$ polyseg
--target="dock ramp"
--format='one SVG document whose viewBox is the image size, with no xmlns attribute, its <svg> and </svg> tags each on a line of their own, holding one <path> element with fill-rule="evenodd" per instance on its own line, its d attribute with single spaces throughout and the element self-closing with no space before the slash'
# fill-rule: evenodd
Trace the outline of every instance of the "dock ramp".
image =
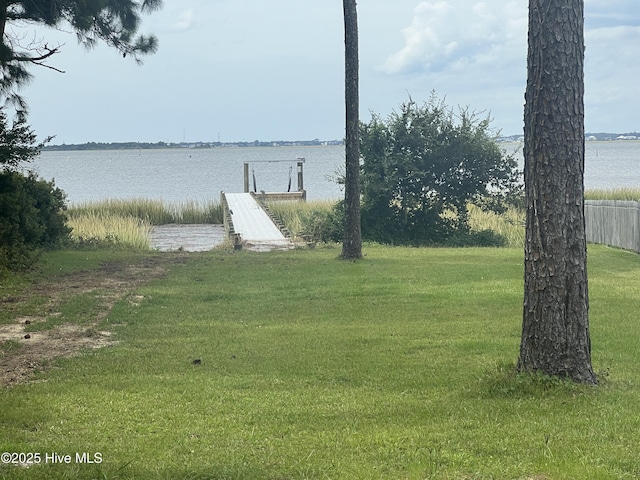
<svg viewBox="0 0 640 480">
<path fill-rule="evenodd" d="M 276 249 L 290 249 L 294 247 L 292 240 L 286 237 L 268 214 L 250 193 L 226 193 L 222 192 L 222 203 L 225 210 L 225 224 L 230 237 L 234 240 L 234 244 L 240 248 L 259 251 L 268 251 Z"/>
</svg>

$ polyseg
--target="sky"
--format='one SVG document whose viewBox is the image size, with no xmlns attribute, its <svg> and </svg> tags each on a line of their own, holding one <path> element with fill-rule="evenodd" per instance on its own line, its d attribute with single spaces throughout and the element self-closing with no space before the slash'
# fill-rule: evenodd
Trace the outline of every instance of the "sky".
<svg viewBox="0 0 640 480">
<path fill-rule="evenodd" d="M 40 38 L 52 45 L 62 44 L 62 50 L 49 63 L 64 72 L 32 67 L 33 81 L 21 91 L 30 105 L 29 122 L 40 138 L 56 135 L 51 144 L 97 142 L 223 142 L 332 139 L 344 138 L 344 40 L 342 2 L 333 0 L 165 0 L 162 9 L 145 16 L 139 32 L 156 34 L 160 43 L 157 54 L 146 57 L 142 66 L 103 45 L 88 51 L 77 43 L 71 31 L 44 30 L 28 25 L 16 26 L 23 35 Z M 421 104 L 434 92 L 452 108 L 465 107 L 491 116 L 493 128 L 505 135 L 522 134 L 527 46 L 527 0 L 360 0 L 358 4 L 360 52 L 360 94 L 361 120 L 369 121 L 372 111 L 385 117 L 410 97 Z M 623 133 L 640 130 L 640 11 L 636 0 L 585 0 L 585 131 Z"/>
</svg>

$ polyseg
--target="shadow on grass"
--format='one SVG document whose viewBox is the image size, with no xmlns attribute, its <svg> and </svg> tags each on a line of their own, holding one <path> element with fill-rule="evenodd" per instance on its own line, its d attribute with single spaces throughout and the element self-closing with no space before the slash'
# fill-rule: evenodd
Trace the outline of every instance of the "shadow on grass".
<svg viewBox="0 0 640 480">
<path fill-rule="evenodd" d="M 574 397 L 579 395 L 586 394 L 596 391 L 598 387 L 578 384 L 568 379 L 546 375 L 540 372 L 518 372 L 515 363 L 505 363 L 497 363 L 495 369 L 487 371 L 482 379 L 482 391 L 487 397 L 498 398 L 534 398 L 564 396 Z"/>
</svg>

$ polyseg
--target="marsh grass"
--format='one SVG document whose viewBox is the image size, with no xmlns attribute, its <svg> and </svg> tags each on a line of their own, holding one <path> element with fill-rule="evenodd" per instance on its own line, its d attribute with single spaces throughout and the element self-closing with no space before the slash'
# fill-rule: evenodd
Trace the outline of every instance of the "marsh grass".
<svg viewBox="0 0 640 480">
<path fill-rule="evenodd" d="M 188 223 L 197 224 L 223 224 L 222 208 L 219 202 L 211 201 L 206 202 L 192 201 L 187 201 L 179 203 L 167 203 L 157 200 L 139 198 L 137 199 L 111 199 L 95 202 L 87 202 L 72 205 L 68 213 L 71 218 L 77 215 L 84 215 L 134 217 L 153 225 L 176 223 L 184 224 Z"/>
<path fill-rule="evenodd" d="M 484 211 L 475 205 L 469 204 L 469 223 L 472 230 L 477 232 L 485 230 L 490 230 L 501 236 L 505 239 L 505 245 L 509 247 L 521 247 L 524 245 L 525 233 L 525 211 L 510 206 L 504 213 L 499 214 L 489 211 Z"/>
<path fill-rule="evenodd" d="M 525 218 L 526 214 L 524 210 L 510 207 L 503 213 L 499 214 L 485 211 L 473 205 L 469 205 L 469 219 L 471 228 L 475 231 L 490 230 L 502 236 L 506 241 L 506 246 L 513 247 L 520 247 L 524 245 L 525 233 Z M 590 189 L 585 191 L 585 199 L 590 200 L 617 200 L 640 201 L 640 188 L 617 188 L 615 189 Z"/>
<path fill-rule="evenodd" d="M 79 246 L 112 246 L 146 250 L 150 249 L 149 233 L 152 226 L 148 221 L 128 215 L 109 213 L 89 212 L 81 213 L 74 212 L 67 221 L 68 226 L 72 228 L 71 237 L 73 242 Z"/>
<path fill-rule="evenodd" d="M 271 211 L 285 226 L 291 233 L 293 237 L 299 238 L 304 237 L 316 242 L 325 242 L 329 240 L 335 228 L 334 210 L 336 202 L 328 200 L 318 200 L 307 202 L 269 202 L 268 206 Z"/>
<path fill-rule="evenodd" d="M 590 189 L 585 191 L 585 199 L 590 200 L 613 200 L 636 201 L 640 201 L 640 188 L 616 188 L 614 189 Z"/>
<path fill-rule="evenodd" d="M 269 204 L 270 209 L 296 237 L 304 236 L 310 237 L 315 241 L 322 241 L 327 237 L 326 232 L 333 228 L 335 202 L 329 201 L 316 201 L 307 203 L 301 202 L 274 202 Z M 479 232 L 485 230 L 490 230 L 504 238 L 506 247 L 521 247 L 524 243 L 525 232 L 524 227 L 525 215 L 524 211 L 511 207 L 501 214 L 485 211 L 475 205 L 469 204 L 469 221 L 472 231 Z"/>
<path fill-rule="evenodd" d="M 149 232 L 154 225 L 174 223 L 185 224 L 223 224 L 221 205 L 217 202 L 207 202 L 187 201 L 180 203 L 166 204 L 161 201 L 146 199 L 109 199 L 103 201 L 82 203 L 73 205 L 68 210 L 68 224 L 72 229 L 72 240 L 79 246 L 121 246 L 137 249 L 150 249 Z"/>
<path fill-rule="evenodd" d="M 169 223 L 196 224 L 221 224 L 224 222 L 222 208 L 220 202 L 209 202 L 187 201 L 182 203 L 173 205 L 170 208 L 173 215 L 174 221 Z"/>
<path fill-rule="evenodd" d="M 72 234 L 75 240 L 81 244 L 128 245 L 134 248 L 149 248 L 145 239 L 151 226 L 170 223 L 197 224 L 207 223 L 223 224 L 223 215 L 221 205 L 217 202 L 184 202 L 180 204 L 165 204 L 161 201 L 145 199 L 116 200 L 110 199 L 104 201 L 83 203 L 72 206 L 69 210 L 69 225 L 75 230 Z M 300 239 L 304 238 L 314 242 L 331 242 L 340 239 L 341 219 L 336 216 L 334 201 L 325 200 L 306 202 L 270 202 L 268 207 L 290 232 L 294 238 Z M 507 246 L 522 246 L 524 239 L 524 213 L 510 207 L 503 215 L 483 211 L 477 207 L 469 205 L 470 225 L 473 231 L 491 230 L 504 238 Z"/>
<path fill-rule="evenodd" d="M 207 202 L 187 201 L 180 203 L 166 204 L 160 200 L 140 199 L 112 199 L 96 202 L 89 202 L 72 205 L 68 212 L 70 218 L 69 225 L 74 228 L 73 236 L 76 241 L 86 244 L 96 243 L 129 245 L 134 248 L 150 248 L 144 240 L 151 226 L 171 223 L 194 224 L 223 224 L 222 208 L 219 202 L 211 201 Z M 339 219 L 335 218 L 334 209 L 335 201 L 312 201 L 310 202 L 271 202 L 268 207 L 283 223 L 295 237 L 303 237 L 320 242 L 329 241 L 335 232 Z M 507 247 L 521 247 L 524 242 L 524 211 L 512 208 L 501 214 L 485 211 L 473 205 L 469 205 L 469 220 L 472 231 L 490 230 L 504 238 Z M 640 202 L 640 189 L 628 188 L 609 189 L 592 189 L 585 192 L 585 199 L 635 200 Z"/>
<path fill-rule="evenodd" d="M 55 363 L 57 368 L 40 375 L 36 383 L 0 390 L 0 452 L 101 452 L 103 464 L 0 466 L 0 479 L 102 478 L 275 480 L 280 479 L 632 479 L 640 476 L 640 427 L 638 352 L 640 294 L 640 256 L 599 246 L 589 246 L 591 330 L 595 370 L 610 373 L 598 388 L 578 386 L 554 378 L 515 374 L 522 313 L 522 249 L 434 249 L 367 246 L 362 262 L 339 262 L 337 247 L 264 254 L 219 251 L 190 255 L 186 263 L 175 264 L 166 278 L 137 291 L 142 303 L 119 302 L 99 328 L 115 331 L 119 345 Z M 63 266 L 77 263 L 83 252 L 68 252 L 55 258 Z"/>
</svg>

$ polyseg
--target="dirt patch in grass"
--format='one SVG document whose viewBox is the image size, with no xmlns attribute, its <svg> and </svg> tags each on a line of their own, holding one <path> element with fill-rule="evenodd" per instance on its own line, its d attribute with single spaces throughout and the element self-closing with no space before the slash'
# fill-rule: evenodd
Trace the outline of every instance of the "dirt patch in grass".
<svg viewBox="0 0 640 480">
<path fill-rule="evenodd" d="M 134 293 L 137 288 L 165 275 L 170 265 L 185 262 L 185 255 L 163 254 L 133 261 L 106 263 L 96 270 L 74 272 L 32 285 L 18 294 L 0 300 L 1 308 L 16 313 L 13 323 L 0 326 L 0 387 L 29 381 L 34 372 L 42 370 L 54 359 L 75 356 L 84 350 L 107 347 L 116 343 L 110 332 L 99 329 L 98 325 L 104 320 L 117 302 L 125 298 L 134 304 L 139 304 L 142 298 Z M 80 295 L 88 296 L 94 299 L 94 307 L 78 321 L 71 323 L 60 322 L 62 306 L 71 299 Z M 37 313 L 24 315 L 25 308 L 33 297 L 40 297 L 42 306 L 37 308 Z"/>
</svg>

